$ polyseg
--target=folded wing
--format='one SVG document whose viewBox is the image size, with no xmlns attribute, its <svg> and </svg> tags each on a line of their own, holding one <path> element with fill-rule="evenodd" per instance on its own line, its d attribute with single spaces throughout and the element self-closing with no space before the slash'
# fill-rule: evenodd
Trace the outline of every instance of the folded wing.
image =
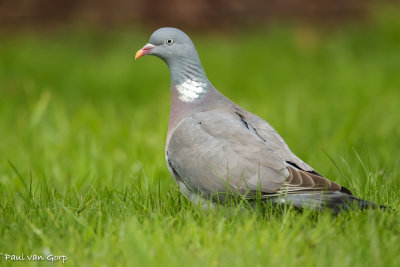
<svg viewBox="0 0 400 267">
<path fill-rule="evenodd" d="M 264 193 L 273 193 L 280 189 L 290 175 L 285 162 L 277 153 L 241 123 L 239 118 L 227 113 L 216 111 L 198 112 L 190 117 L 185 118 L 177 127 L 171 137 L 167 150 L 167 159 L 172 168 L 188 187 L 194 191 L 208 196 L 229 191 L 234 194 L 248 194 L 258 190 Z"/>
</svg>

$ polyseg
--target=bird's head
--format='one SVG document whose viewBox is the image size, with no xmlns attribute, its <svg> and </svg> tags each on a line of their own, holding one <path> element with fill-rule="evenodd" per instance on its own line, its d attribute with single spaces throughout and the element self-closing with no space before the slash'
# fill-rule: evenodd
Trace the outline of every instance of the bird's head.
<svg viewBox="0 0 400 267">
<path fill-rule="evenodd" d="M 175 28 L 165 27 L 166 28 L 161 28 L 155 31 L 151 36 L 148 44 L 145 45 L 142 49 L 138 50 L 135 56 L 135 60 L 139 58 L 146 55 L 153 55 L 158 57 L 165 61 L 170 66 L 171 61 L 178 60 L 183 58 L 190 59 L 197 56 L 196 50 L 191 40 L 184 32 L 180 30 Z"/>
<path fill-rule="evenodd" d="M 188 90 L 187 85 L 184 90 L 200 91 L 199 90 L 198 86 L 202 86 L 201 90 L 206 91 L 204 88 L 209 85 L 209 82 L 202 66 L 196 50 L 190 38 L 185 33 L 180 30 L 175 28 L 165 27 L 157 30 L 152 34 L 148 43 L 136 53 L 135 58 L 136 59 L 146 55 L 153 55 L 158 57 L 165 61 L 169 68 L 171 79 L 171 85 L 176 86 L 180 84 L 185 84 L 189 81 L 190 85 L 195 81 L 195 85 L 191 85 Z"/>
</svg>

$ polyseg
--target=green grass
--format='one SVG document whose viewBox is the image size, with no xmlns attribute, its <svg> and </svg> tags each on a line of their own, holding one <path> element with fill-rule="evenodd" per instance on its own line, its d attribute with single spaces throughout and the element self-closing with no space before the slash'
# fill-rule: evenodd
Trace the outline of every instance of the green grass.
<svg viewBox="0 0 400 267">
<path fill-rule="evenodd" d="M 191 34 L 210 80 L 224 94 L 245 108 L 269 121 L 285 139 L 295 153 L 324 175 L 348 188 L 359 197 L 392 207 L 394 212 L 377 210 L 348 212 L 334 216 L 329 213 L 297 212 L 290 208 L 279 210 L 252 208 L 242 205 L 237 208 L 218 207 L 211 212 L 192 205 L 179 192 L 166 167 L 164 154 L 169 108 L 169 73 L 163 62 L 153 57 L 146 57 L 135 62 L 133 58 L 134 52 L 147 42 L 151 31 L 127 29 L 103 33 L 99 31 L 67 29 L 50 33 L 2 33 L 0 37 L 0 224 L 0 265 L 22 265 L 49 264 L 49 262 L 5 262 L 5 254 L 67 255 L 67 265 L 197 266 L 400 266 L 400 174 L 399 170 L 400 148 L 400 17 L 398 12 L 385 10 L 377 13 L 369 24 L 348 26 L 326 32 L 303 26 L 273 26 L 265 30 L 243 31 L 223 35 Z"/>
</svg>

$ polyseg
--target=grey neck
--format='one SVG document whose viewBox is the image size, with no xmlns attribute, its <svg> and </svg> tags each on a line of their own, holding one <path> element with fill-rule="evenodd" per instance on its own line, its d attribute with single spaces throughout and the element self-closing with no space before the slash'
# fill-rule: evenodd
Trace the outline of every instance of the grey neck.
<svg viewBox="0 0 400 267">
<path fill-rule="evenodd" d="M 186 58 L 179 58 L 181 59 L 171 62 L 167 63 L 169 67 L 171 78 L 171 88 L 178 91 L 177 97 L 183 102 L 193 102 L 197 101 L 201 99 L 205 96 L 212 86 L 208 80 L 199 59 L 197 58 L 192 59 Z"/>
<path fill-rule="evenodd" d="M 187 80 L 191 80 L 199 82 L 208 82 L 208 80 L 200 61 L 198 58 L 194 59 L 184 58 L 180 58 L 180 59 L 166 64 L 168 64 L 171 76 L 171 85 L 177 85 Z"/>
</svg>

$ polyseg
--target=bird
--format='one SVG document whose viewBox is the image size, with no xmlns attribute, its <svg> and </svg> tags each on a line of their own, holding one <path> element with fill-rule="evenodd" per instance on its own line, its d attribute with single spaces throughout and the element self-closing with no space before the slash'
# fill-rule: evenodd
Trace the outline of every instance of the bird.
<svg viewBox="0 0 400 267">
<path fill-rule="evenodd" d="M 179 188 L 190 201 L 207 207 L 211 204 L 224 202 L 232 197 L 252 201 L 259 199 L 282 205 L 291 205 L 301 210 L 305 208 L 320 211 L 328 209 L 334 211 L 355 209 L 374 208 L 380 205 L 355 197 L 350 190 L 330 180 L 315 170 L 292 152 L 284 140 L 270 124 L 260 117 L 245 110 L 218 91 L 209 81 L 203 68 L 194 44 L 187 34 L 177 28 L 165 27 L 153 32 L 148 43 L 135 53 L 135 60 L 147 55 L 153 55 L 164 61 L 169 69 L 171 81 L 171 104 L 165 152 L 166 163 Z"/>
</svg>

